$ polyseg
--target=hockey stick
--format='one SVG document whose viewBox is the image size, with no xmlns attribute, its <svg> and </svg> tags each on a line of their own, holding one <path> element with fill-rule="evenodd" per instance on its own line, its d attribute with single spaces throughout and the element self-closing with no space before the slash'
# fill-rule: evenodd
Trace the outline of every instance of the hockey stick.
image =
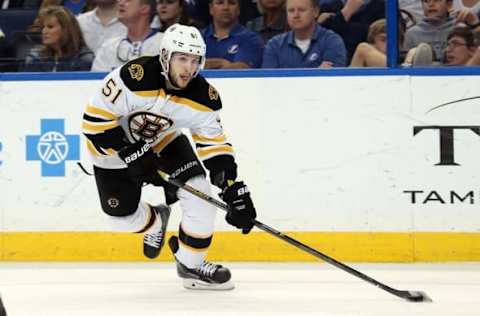
<svg viewBox="0 0 480 316">
<path fill-rule="evenodd" d="M 431 298 L 423 291 L 416 291 L 398 290 L 382 283 L 354 269 L 349 266 L 330 257 L 292 238 L 257 220 L 253 220 L 254 226 L 312 255 L 363 280 L 396 296 L 407 300 L 411 302 L 432 302 Z M 171 177 L 167 174 L 161 171 L 157 171 L 164 180 L 173 185 L 184 190 L 205 201 L 227 212 L 231 211 L 226 204 L 180 181 Z"/>
</svg>

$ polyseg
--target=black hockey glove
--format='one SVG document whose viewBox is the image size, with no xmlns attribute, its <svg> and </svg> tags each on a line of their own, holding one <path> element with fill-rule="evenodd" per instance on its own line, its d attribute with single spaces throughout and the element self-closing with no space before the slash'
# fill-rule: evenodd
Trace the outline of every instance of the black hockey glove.
<svg viewBox="0 0 480 316">
<path fill-rule="evenodd" d="M 128 165 L 128 173 L 134 183 L 141 187 L 144 182 L 153 184 L 158 186 L 162 186 L 166 183 L 157 173 L 158 167 L 157 169 L 156 157 L 152 149 L 149 144 L 142 141 L 126 146 L 118 152 L 119 157 Z"/>
<path fill-rule="evenodd" d="M 228 204 L 230 210 L 227 214 L 225 219 L 230 224 L 242 230 L 242 234 L 248 234 L 254 226 L 253 221 L 256 217 L 256 212 L 252 201 L 250 197 L 250 193 L 247 186 L 242 182 L 234 182 L 234 183 L 226 187 L 220 195 L 223 200 Z"/>
</svg>

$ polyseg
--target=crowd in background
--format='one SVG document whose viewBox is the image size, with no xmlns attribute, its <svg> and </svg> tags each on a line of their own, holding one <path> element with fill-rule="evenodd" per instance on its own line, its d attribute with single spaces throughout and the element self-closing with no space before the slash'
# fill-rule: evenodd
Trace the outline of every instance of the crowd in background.
<svg viewBox="0 0 480 316">
<path fill-rule="evenodd" d="M 157 54 L 164 31 L 172 24 L 179 23 L 195 26 L 200 30 L 207 45 L 206 69 L 367 67 L 386 67 L 386 39 L 385 0 L 95 0 L 0 0 L 0 72 L 17 71 L 98 71 L 107 72 L 138 56 Z M 399 0 L 398 29 L 399 63 L 404 67 L 431 66 L 480 66 L 479 36 L 480 32 L 480 0 Z"/>
</svg>

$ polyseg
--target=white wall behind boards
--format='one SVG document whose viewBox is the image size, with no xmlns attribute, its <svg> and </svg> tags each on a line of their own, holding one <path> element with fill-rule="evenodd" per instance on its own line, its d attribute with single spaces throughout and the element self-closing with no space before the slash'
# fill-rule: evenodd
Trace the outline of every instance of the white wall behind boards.
<svg viewBox="0 0 480 316">
<path fill-rule="evenodd" d="M 219 91 L 224 104 L 222 115 L 223 125 L 236 150 L 241 178 L 249 185 L 256 203 L 259 219 L 280 230 L 297 231 L 445 231 L 474 232 L 479 230 L 480 216 L 479 208 L 480 108 L 479 77 L 433 77 L 380 76 L 376 77 L 311 77 L 210 79 Z M 83 108 L 100 80 L 71 81 L 56 81 L 0 82 L 0 211 L 0 223 L 2 231 L 84 231 L 107 230 L 99 204 L 93 177 L 86 177 L 76 165 L 75 142 L 79 135 Z M 65 139 L 53 139 L 51 144 L 70 145 L 66 154 L 65 147 L 58 147 L 57 152 L 67 155 L 56 160 L 36 157 L 38 140 L 48 141 L 48 131 L 63 125 Z M 146 194 L 149 200 L 161 201 L 162 192 L 148 187 Z M 81 135 L 79 159 L 88 165 L 88 160 Z M 218 216 L 218 230 L 231 230 Z M 51 173 L 61 173 L 61 166 L 65 166 L 65 175 L 51 177 Z M 455 103 L 434 108 L 449 101 Z"/>
</svg>

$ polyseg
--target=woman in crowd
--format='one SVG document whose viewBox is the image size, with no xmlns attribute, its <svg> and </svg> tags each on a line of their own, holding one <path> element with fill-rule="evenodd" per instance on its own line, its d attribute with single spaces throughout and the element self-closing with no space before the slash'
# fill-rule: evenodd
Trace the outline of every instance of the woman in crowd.
<svg viewBox="0 0 480 316">
<path fill-rule="evenodd" d="M 74 15 L 67 9 L 61 6 L 50 6 L 41 10 L 39 14 L 39 19 L 41 27 L 42 41 L 41 45 L 32 49 L 26 58 L 23 71 L 86 71 L 90 70 L 94 55 L 87 47 L 84 40 L 78 23 Z"/>
</svg>

